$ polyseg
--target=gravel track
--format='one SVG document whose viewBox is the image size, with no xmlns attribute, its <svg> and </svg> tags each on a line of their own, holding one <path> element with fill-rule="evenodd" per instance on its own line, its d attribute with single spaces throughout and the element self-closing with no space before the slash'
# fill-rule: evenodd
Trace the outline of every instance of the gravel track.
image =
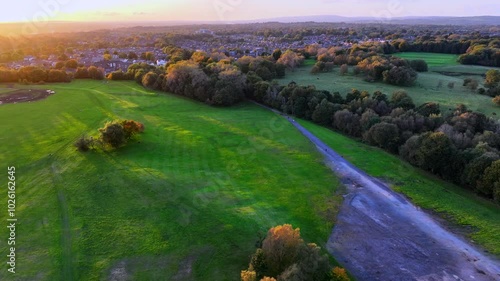
<svg viewBox="0 0 500 281">
<path fill-rule="evenodd" d="M 485 281 L 500 280 L 500 262 L 494 257 L 487 255 L 464 239 L 446 229 L 431 216 L 414 205 L 403 196 L 391 190 L 388 185 L 379 180 L 368 175 L 351 164 L 290 117 L 286 117 L 294 126 L 312 142 L 325 157 L 325 162 L 339 177 L 347 187 L 349 192 L 342 206 L 335 226 L 327 245 L 328 251 L 346 268 L 350 271 L 357 280 L 417 280 L 421 281 L 454 280 L 472 280 Z"/>
</svg>

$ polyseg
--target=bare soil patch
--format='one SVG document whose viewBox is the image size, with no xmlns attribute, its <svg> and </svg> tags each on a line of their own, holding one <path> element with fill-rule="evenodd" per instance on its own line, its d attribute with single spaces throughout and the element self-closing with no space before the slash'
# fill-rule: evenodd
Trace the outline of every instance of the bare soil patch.
<svg viewBox="0 0 500 281">
<path fill-rule="evenodd" d="M 0 95 L 0 104 L 28 102 L 36 101 L 44 99 L 56 92 L 50 90 L 34 89 L 20 89 L 5 93 Z"/>
</svg>

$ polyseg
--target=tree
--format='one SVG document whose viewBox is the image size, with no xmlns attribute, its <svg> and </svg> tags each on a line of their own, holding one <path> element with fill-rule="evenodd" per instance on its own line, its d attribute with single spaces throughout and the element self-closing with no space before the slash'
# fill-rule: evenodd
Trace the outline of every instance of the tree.
<svg viewBox="0 0 500 281">
<path fill-rule="evenodd" d="M 138 55 L 134 52 L 129 52 L 128 57 L 128 59 L 135 60 L 139 59 L 138 58 Z"/>
<path fill-rule="evenodd" d="M 294 70 L 297 66 L 301 65 L 304 60 L 304 57 L 298 54 L 291 50 L 286 50 L 288 51 L 285 51 L 277 62 L 278 63 L 283 65 L 292 70 Z"/>
<path fill-rule="evenodd" d="M 500 71 L 498 70 L 491 69 L 486 73 L 485 86 L 489 88 L 495 88 L 499 86 L 500 82 Z"/>
<path fill-rule="evenodd" d="M 241 281 L 257 281 L 256 273 L 257 272 L 248 270 L 244 270 L 242 271 L 241 272 Z"/>
<path fill-rule="evenodd" d="M 462 178 L 463 182 L 469 186 L 474 188 L 480 192 L 486 195 L 491 195 L 488 188 L 484 188 L 484 190 L 479 189 L 478 184 L 487 168 L 491 166 L 493 162 L 499 160 L 499 155 L 493 152 L 485 152 L 478 157 L 474 158 L 473 160 L 468 162 L 463 173 Z M 485 184 L 489 183 L 487 181 Z M 485 187 L 484 185 L 480 187 Z"/>
<path fill-rule="evenodd" d="M 418 59 L 420 60 L 411 60 L 410 63 L 410 67 L 416 71 L 419 72 L 427 72 L 428 70 L 428 65 L 426 61 L 424 60 Z"/>
<path fill-rule="evenodd" d="M 90 150 L 94 144 L 94 140 L 93 138 L 89 138 L 85 136 L 82 136 L 74 143 L 75 147 L 81 152 L 86 152 Z"/>
<path fill-rule="evenodd" d="M 278 61 L 281 57 L 283 53 L 282 53 L 281 49 L 277 49 L 273 52 L 272 56 L 275 61 Z"/>
<path fill-rule="evenodd" d="M 465 78 L 464 81 L 463 86 L 472 91 L 476 91 L 479 85 L 479 82 L 475 79 L 469 78 Z"/>
<path fill-rule="evenodd" d="M 103 143 L 109 145 L 113 148 L 117 148 L 126 144 L 126 134 L 123 127 L 121 123 L 116 121 L 111 121 L 113 122 L 107 122 L 104 127 L 99 129 L 99 131 L 101 134 L 100 138 Z"/>
<path fill-rule="evenodd" d="M 94 66 L 90 66 L 88 69 L 88 74 L 91 79 L 98 80 L 103 80 L 104 78 L 104 71 L 102 68 L 98 68 Z"/>
<path fill-rule="evenodd" d="M 398 147 L 399 143 L 399 130 L 397 126 L 393 124 L 384 122 L 373 125 L 367 133 L 365 133 L 365 139 L 370 143 L 378 146 L 392 152 L 397 152 Z"/>
<path fill-rule="evenodd" d="M 326 99 L 323 99 L 320 104 L 317 105 L 312 115 L 312 120 L 316 123 L 323 125 L 331 125 L 333 121 L 333 118 L 335 113 L 335 109 L 334 104 L 330 102 Z"/>
<path fill-rule="evenodd" d="M 409 95 L 404 91 L 397 91 L 392 94 L 391 100 L 391 104 L 392 108 L 396 108 L 400 107 L 406 110 L 412 109 L 415 108 L 415 103 L 414 105 L 413 101 Z"/>
<path fill-rule="evenodd" d="M 485 169 L 483 174 L 481 178 L 478 182 L 477 189 L 485 195 L 493 197 L 496 202 L 500 204 L 500 160 L 496 160 L 498 161 L 493 162 L 489 167 Z"/>
<path fill-rule="evenodd" d="M 298 261 L 293 265 L 288 268 L 292 268 L 291 272 L 295 277 L 299 277 L 298 281 L 299 280 L 329 281 L 330 278 L 329 273 L 331 267 L 329 263 L 328 256 L 321 254 L 321 248 L 312 242 L 308 244 L 302 244 L 299 251 L 298 256 Z M 287 273 L 288 269 L 278 277 L 278 280 L 295 280 L 288 278 L 283 278 L 286 273 Z"/>
<path fill-rule="evenodd" d="M 54 67 L 57 69 L 62 69 L 65 65 L 66 64 L 62 61 L 58 61 L 58 63 L 57 61 Z"/>
<path fill-rule="evenodd" d="M 426 117 L 428 117 L 431 115 L 438 115 L 441 113 L 439 104 L 431 102 L 423 104 L 415 110 L 422 115 Z"/>
<path fill-rule="evenodd" d="M 157 74 L 153 72 L 148 72 L 148 73 L 144 75 L 141 82 L 144 87 L 152 89 L 158 89 L 159 87 L 159 85 L 157 85 L 158 78 L 158 74 Z"/>
<path fill-rule="evenodd" d="M 342 64 L 340 68 L 340 75 L 345 76 L 343 75 L 348 74 L 349 70 L 349 66 L 346 64 Z"/>
<path fill-rule="evenodd" d="M 422 168 L 430 171 L 434 173 L 441 173 L 447 166 L 450 160 L 453 155 L 453 145 L 448 137 L 444 133 L 440 132 L 436 132 L 430 133 L 431 132 L 421 135 L 421 143 L 416 154 L 417 165 Z"/>
<path fill-rule="evenodd" d="M 334 127 L 343 132 L 349 135 L 357 137 L 361 135 L 361 130 L 360 117 L 357 115 L 346 109 L 345 109 L 341 111 L 337 111 L 334 116 Z"/>
<path fill-rule="evenodd" d="M 213 96 L 211 102 L 215 105 L 229 106 L 237 103 L 243 99 L 244 95 L 244 91 L 246 84 L 246 77 L 236 66 L 224 64 L 223 62 L 216 63 L 219 66 L 214 68 L 217 75 L 217 80 L 215 84 L 215 91 Z"/>
<path fill-rule="evenodd" d="M 404 86 L 409 86 L 413 85 L 417 78 L 417 74 L 412 68 L 404 66 L 400 67 L 394 67 L 387 71 L 383 71 L 383 78 L 384 82 L 395 85 Z"/>
<path fill-rule="evenodd" d="M 350 281 L 350 279 L 347 274 L 344 268 L 336 267 L 334 267 L 332 271 L 332 281 Z"/>
<path fill-rule="evenodd" d="M 300 229 L 294 229 L 289 223 L 284 225 L 278 226 L 270 229 L 265 239 L 264 239 L 262 248 L 266 262 L 268 266 L 268 272 L 270 276 L 277 276 L 283 272 L 287 268 L 295 262 L 298 254 L 300 245 L 304 243 L 300 235 Z"/>
<path fill-rule="evenodd" d="M 74 78 L 77 79 L 85 79 L 90 78 L 88 70 L 88 68 L 84 67 L 78 67 L 74 75 Z"/>
<path fill-rule="evenodd" d="M 48 73 L 47 78 L 47 82 L 53 83 L 56 82 L 70 82 L 70 78 L 66 72 L 61 70 L 51 69 Z"/>
<path fill-rule="evenodd" d="M 65 68 L 76 69 L 78 66 L 78 62 L 76 60 L 72 59 L 70 60 L 68 60 L 65 65 L 67 67 Z"/>
<path fill-rule="evenodd" d="M 495 105 L 500 106 L 500 96 L 496 96 L 496 97 L 492 99 L 492 101 Z"/>
<path fill-rule="evenodd" d="M 180 61 L 180 62 L 170 65 L 167 70 L 167 74 L 165 78 L 163 90 L 168 91 L 204 102 L 210 102 L 213 96 L 213 89 L 210 85 L 209 76 L 200 68 L 198 64 L 192 61 Z"/>
<path fill-rule="evenodd" d="M 128 140 L 132 138 L 136 135 L 144 132 L 144 126 L 143 124 L 133 120 L 122 120 L 121 124 L 123 128 L 125 138 Z"/>
</svg>

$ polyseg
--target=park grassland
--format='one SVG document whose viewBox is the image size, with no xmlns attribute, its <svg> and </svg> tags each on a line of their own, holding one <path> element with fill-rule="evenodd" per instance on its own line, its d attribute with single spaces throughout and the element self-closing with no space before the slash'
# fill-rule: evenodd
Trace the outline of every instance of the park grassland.
<svg viewBox="0 0 500 281">
<path fill-rule="evenodd" d="M 393 55 L 404 59 L 413 60 L 421 59 L 426 61 L 429 67 L 435 67 L 455 65 L 459 65 L 458 60 L 459 56 L 451 54 L 432 53 L 418 52 L 405 52 L 401 53 L 397 53 Z"/>
<path fill-rule="evenodd" d="M 436 102 L 440 104 L 443 113 L 454 110 L 458 104 L 463 104 L 472 110 L 481 112 L 491 117 L 497 118 L 500 113 L 500 107 L 493 104 L 492 98 L 484 95 L 480 95 L 462 86 L 464 78 L 470 78 L 477 79 L 480 83 L 480 87 L 484 87 L 483 83 L 484 79 L 483 75 L 491 68 L 480 66 L 472 66 L 458 65 L 454 60 L 455 55 L 438 54 L 438 57 L 451 57 L 453 58 L 443 59 L 443 63 L 435 64 L 429 68 L 429 72 L 419 73 L 418 78 L 414 86 L 410 87 L 402 87 L 391 85 L 381 82 L 376 82 L 372 83 L 363 80 L 363 75 L 353 75 L 353 67 L 349 67 L 349 74 L 342 76 L 340 74 L 339 67 L 335 67 L 332 72 L 326 73 L 310 74 L 312 67 L 308 59 L 303 66 L 299 67 L 293 71 L 288 71 L 286 77 L 278 80 L 280 84 L 285 85 L 293 81 L 300 85 L 313 85 L 320 90 L 327 90 L 331 92 L 339 92 L 344 96 L 353 89 L 357 89 L 361 91 L 366 90 L 371 94 L 379 90 L 390 97 L 394 91 L 405 90 L 411 97 L 417 106 L 429 102 Z M 427 55 L 433 57 L 437 54 L 415 53 L 425 59 Z M 454 83 L 454 88 L 450 89 L 446 86 L 450 83 Z M 450 75 L 444 75 L 441 73 L 447 73 Z"/>
<path fill-rule="evenodd" d="M 462 188 L 444 181 L 432 175 L 414 167 L 397 157 L 377 148 L 367 145 L 315 124 L 307 121 L 299 120 L 302 125 L 357 167 L 365 171 L 370 175 L 381 179 L 389 183 L 395 190 L 404 194 L 420 207 L 430 211 L 452 223 L 445 223 L 455 231 L 467 236 L 474 242 L 495 255 L 500 256 L 500 207 L 485 199 L 481 198 Z"/>
<path fill-rule="evenodd" d="M 68 84 L 43 85 L 48 89 L 55 90 L 56 94 L 40 102 L 0 105 L 1 133 L 0 160 L 6 172 L 0 182 L 6 187 L 7 166 L 16 166 L 18 225 L 16 247 L 18 256 L 15 276 L 0 270 L 0 280 L 106 280 L 111 276 L 127 276 L 134 280 L 237 280 L 241 270 L 248 266 L 249 256 L 254 252 L 259 230 L 264 235 L 271 226 L 287 223 L 300 227 L 304 240 L 324 246 L 332 229 L 336 212 L 341 201 L 338 181 L 322 163 L 322 157 L 307 140 L 285 120 L 272 113 L 253 104 L 244 104 L 230 108 L 215 108 L 171 95 L 151 92 L 132 82 L 113 82 L 78 81 Z M 133 119 L 144 123 L 146 130 L 141 138 L 114 152 L 77 152 L 72 143 L 82 134 L 93 135 L 106 121 L 115 119 Z M 0 239 L 0 255 L 6 259 L 7 251 L 6 239 Z M 0 237 L 9 237 L 5 226 L 0 232 Z M 6 192 L 0 195 L 1 202 L 7 202 Z M 6 212 L 1 211 L 0 220 L 6 221 Z"/>
</svg>

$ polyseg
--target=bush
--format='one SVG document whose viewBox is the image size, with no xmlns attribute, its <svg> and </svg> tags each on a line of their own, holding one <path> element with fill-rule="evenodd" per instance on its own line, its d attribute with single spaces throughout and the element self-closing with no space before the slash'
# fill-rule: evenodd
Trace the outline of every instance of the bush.
<svg viewBox="0 0 500 281">
<path fill-rule="evenodd" d="M 492 100 L 494 104 L 497 104 L 495 105 L 500 106 L 500 96 L 495 96 L 497 97 L 493 98 L 493 100 Z"/>
<path fill-rule="evenodd" d="M 417 78 L 417 74 L 413 69 L 408 67 L 403 66 L 401 67 L 394 67 L 387 71 L 383 72 L 383 81 L 389 84 L 403 86 L 409 86 L 413 85 Z"/>
<path fill-rule="evenodd" d="M 350 279 L 347 274 L 345 270 L 345 269 L 338 267 L 334 267 L 332 271 L 332 280 L 335 281 L 350 281 Z"/>
<path fill-rule="evenodd" d="M 101 134 L 100 138 L 105 145 L 109 145 L 113 148 L 117 148 L 126 144 L 127 140 L 125 131 L 123 127 L 122 123 L 115 121 L 111 122 L 107 122 L 104 127 L 99 129 L 99 130 Z"/>
<path fill-rule="evenodd" d="M 256 275 L 255 271 L 251 271 L 243 270 L 240 275 L 241 277 L 241 281 L 257 281 Z"/>
<path fill-rule="evenodd" d="M 92 137 L 88 138 L 86 136 L 82 136 L 74 143 L 75 147 L 77 147 L 78 150 L 82 152 L 86 152 L 90 150 L 93 146 L 94 144 L 94 140 Z"/>
<path fill-rule="evenodd" d="M 479 85 L 479 82 L 475 79 L 469 78 L 465 78 L 464 81 L 463 86 L 472 91 L 476 91 Z"/>
<path fill-rule="evenodd" d="M 140 133 L 144 132 L 144 125 L 141 123 L 137 122 L 133 120 L 123 120 L 121 123 L 122 126 L 125 134 L 125 138 L 128 140 Z"/>
<path fill-rule="evenodd" d="M 428 65 L 425 60 L 417 59 L 419 60 L 414 60 L 410 61 L 410 67 L 416 71 L 419 72 L 427 72 L 428 70 Z"/>
<path fill-rule="evenodd" d="M 278 281 L 293 280 L 302 280 L 331 281 L 335 272 L 339 272 L 338 276 L 346 275 L 344 270 L 336 269 L 332 272 L 329 261 L 328 255 L 321 253 L 321 248 L 313 243 L 306 244 L 300 236 L 300 229 L 295 229 L 290 225 L 282 225 L 270 229 L 266 237 L 262 243 L 262 248 L 257 249 L 256 253 L 252 257 L 248 270 L 241 271 L 241 280 L 245 281 L 249 280 L 277 280 L 271 277 L 275 277 Z M 332 279 L 335 280 L 350 280 L 348 279 Z"/>
<path fill-rule="evenodd" d="M 343 64 L 340 68 L 340 75 L 342 75 L 342 76 L 346 74 L 348 74 L 349 68 L 350 67 L 346 64 Z"/>
</svg>

